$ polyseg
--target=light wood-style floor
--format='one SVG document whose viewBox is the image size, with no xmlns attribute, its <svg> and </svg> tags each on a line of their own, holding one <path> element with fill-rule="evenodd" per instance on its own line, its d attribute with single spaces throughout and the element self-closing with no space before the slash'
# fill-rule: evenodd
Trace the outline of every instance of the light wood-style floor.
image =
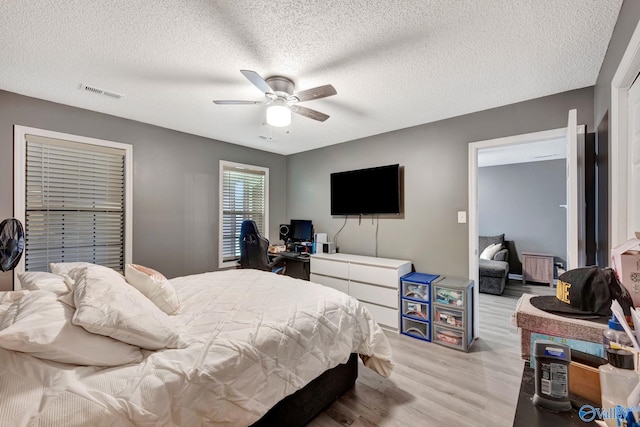
<svg viewBox="0 0 640 427">
<path fill-rule="evenodd" d="M 310 427 L 355 426 L 512 426 L 524 363 L 520 358 L 518 330 L 509 320 L 522 293 L 555 294 L 555 290 L 543 285 L 525 285 L 511 280 L 502 296 L 480 294 L 480 338 L 476 339 L 469 354 L 390 332 L 385 332 L 393 349 L 396 366 L 390 378 L 385 379 L 360 364 L 359 377 L 355 386 L 310 423 Z"/>
</svg>

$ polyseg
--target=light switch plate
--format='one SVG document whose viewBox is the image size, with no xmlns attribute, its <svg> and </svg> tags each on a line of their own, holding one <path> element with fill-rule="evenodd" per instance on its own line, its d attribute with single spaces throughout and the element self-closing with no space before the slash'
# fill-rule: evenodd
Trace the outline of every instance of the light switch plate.
<svg viewBox="0 0 640 427">
<path fill-rule="evenodd" d="M 467 222 L 466 211 L 458 211 L 457 215 L 458 219 L 458 223 L 465 223 Z"/>
</svg>

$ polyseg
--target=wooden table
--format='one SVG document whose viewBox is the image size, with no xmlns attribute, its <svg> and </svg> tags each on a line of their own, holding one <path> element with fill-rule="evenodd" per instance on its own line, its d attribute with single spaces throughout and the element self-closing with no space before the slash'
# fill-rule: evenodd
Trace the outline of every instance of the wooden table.
<svg viewBox="0 0 640 427">
<path fill-rule="evenodd" d="M 534 282 L 549 283 L 550 287 L 554 287 L 554 256 L 550 254 L 544 253 L 522 252 L 522 281 L 524 285 L 528 280 Z"/>
</svg>

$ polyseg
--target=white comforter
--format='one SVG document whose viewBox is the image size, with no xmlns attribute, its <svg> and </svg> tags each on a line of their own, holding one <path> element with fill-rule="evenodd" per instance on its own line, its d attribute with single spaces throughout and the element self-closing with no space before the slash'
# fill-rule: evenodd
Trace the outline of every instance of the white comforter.
<svg viewBox="0 0 640 427">
<path fill-rule="evenodd" d="M 365 364 L 385 376 L 389 375 L 392 365 L 390 348 L 386 338 L 367 310 L 356 300 L 331 288 L 269 273 L 252 270 L 235 270 L 182 277 L 171 280 L 179 295 L 182 308 L 181 313 L 173 317 L 184 341 L 188 342 L 187 348 L 146 351 L 142 363 L 109 368 L 82 367 L 45 361 L 20 353 L 0 349 L 0 426 L 148 426 L 251 425 L 278 401 L 302 387 L 324 371 L 346 361 L 351 351 L 367 356 Z"/>
</svg>

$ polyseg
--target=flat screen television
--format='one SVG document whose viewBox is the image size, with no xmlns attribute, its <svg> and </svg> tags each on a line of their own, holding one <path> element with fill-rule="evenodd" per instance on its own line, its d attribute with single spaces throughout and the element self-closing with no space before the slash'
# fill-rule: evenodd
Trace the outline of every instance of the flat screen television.
<svg viewBox="0 0 640 427">
<path fill-rule="evenodd" d="M 401 202 L 400 168 L 398 164 L 341 172 L 331 173 L 331 215 L 337 216 L 342 215 L 400 214 Z"/>
</svg>

